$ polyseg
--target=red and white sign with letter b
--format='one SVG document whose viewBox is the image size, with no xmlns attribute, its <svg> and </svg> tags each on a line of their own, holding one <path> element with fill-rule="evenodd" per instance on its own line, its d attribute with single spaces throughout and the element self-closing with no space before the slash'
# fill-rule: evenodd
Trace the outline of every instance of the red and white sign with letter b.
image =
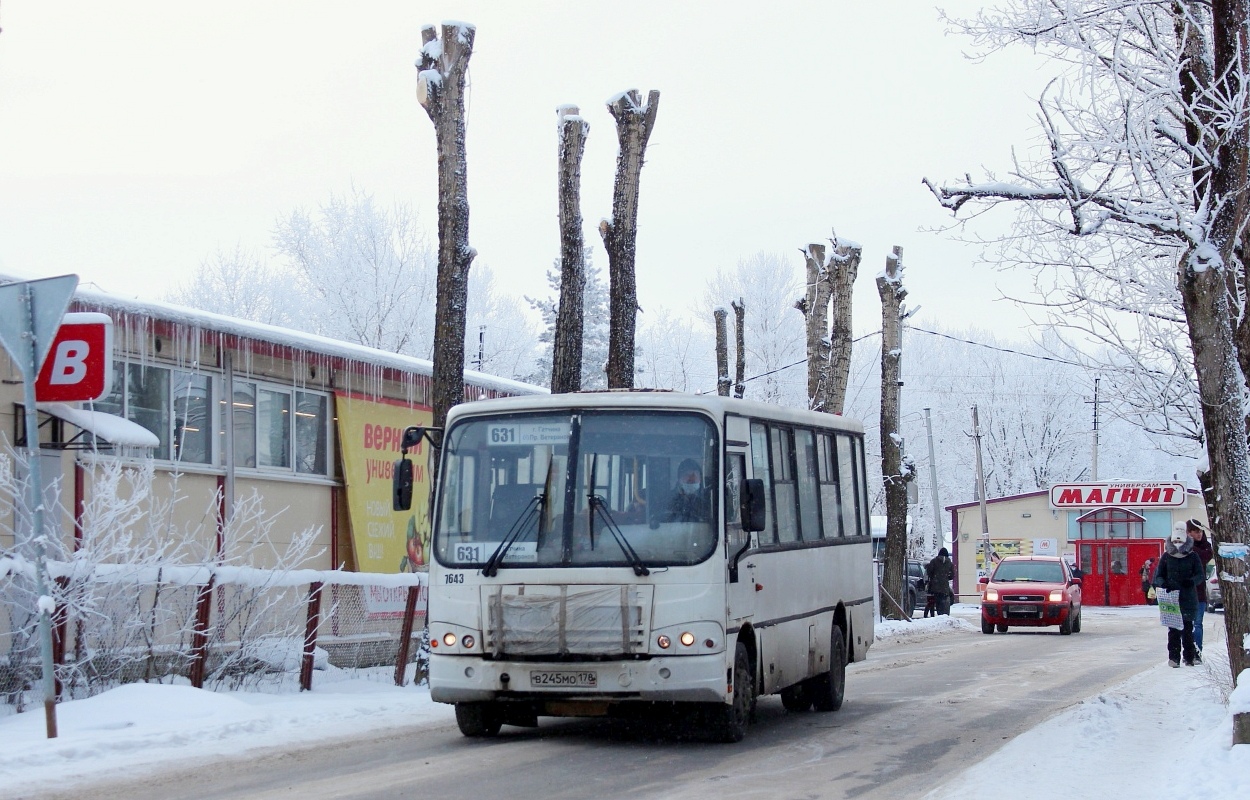
<svg viewBox="0 0 1250 800">
<path fill-rule="evenodd" d="M 60 327 L 44 361 L 35 385 L 36 399 L 41 402 L 65 402 L 98 400 L 109 392 L 111 380 L 112 321 L 106 314 L 92 313 L 65 313 Z"/>
</svg>

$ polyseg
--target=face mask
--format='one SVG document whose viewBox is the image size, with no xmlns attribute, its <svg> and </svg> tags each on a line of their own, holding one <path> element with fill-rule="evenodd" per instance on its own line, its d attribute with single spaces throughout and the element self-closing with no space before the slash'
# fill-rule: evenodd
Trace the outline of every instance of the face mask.
<svg viewBox="0 0 1250 800">
<path fill-rule="evenodd" d="M 1185 542 L 1188 538 L 1188 536 L 1184 534 L 1173 534 L 1171 541 L 1174 546 L 1178 548 L 1182 547 Z"/>
<path fill-rule="evenodd" d="M 679 489 L 682 494 L 691 495 L 696 493 L 700 487 L 700 482 L 695 481 L 693 482 L 681 482 L 679 485 Z"/>
</svg>

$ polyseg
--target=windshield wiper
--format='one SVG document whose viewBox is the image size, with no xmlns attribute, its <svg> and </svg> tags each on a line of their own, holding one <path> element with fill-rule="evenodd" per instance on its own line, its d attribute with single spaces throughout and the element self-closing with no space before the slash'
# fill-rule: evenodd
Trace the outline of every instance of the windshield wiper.
<svg viewBox="0 0 1250 800">
<path fill-rule="evenodd" d="M 505 555 L 510 548 L 529 527 L 531 522 L 537 519 L 538 512 L 544 504 L 546 494 L 536 494 L 522 510 L 514 522 L 506 536 L 487 561 L 482 570 L 482 574 L 487 577 L 494 577 L 497 573 Z"/>
<path fill-rule="evenodd" d="M 588 502 L 592 513 L 597 510 L 601 519 L 628 559 L 634 571 L 637 576 L 645 576 L 649 574 L 649 570 L 643 563 L 636 551 L 628 542 L 611 516 L 604 498 L 593 493 L 588 495 Z M 593 516 L 590 522 L 593 531 Z"/>
</svg>

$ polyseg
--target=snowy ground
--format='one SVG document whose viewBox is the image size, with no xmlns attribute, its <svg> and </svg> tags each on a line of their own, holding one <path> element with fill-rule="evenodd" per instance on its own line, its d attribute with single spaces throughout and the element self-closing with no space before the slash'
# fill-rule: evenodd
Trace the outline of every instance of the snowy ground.
<svg viewBox="0 0 1250 800">
<path fill-rule="evenodd" d="M 423 689 L 393 687 L 382 680 L 329 682 L 303 694 L 213 693 L 182 686 L 133 684 L 87 699 L 58 706 L 60 737 L 44 739 L 44 719 L 40 711 L 0 719 L 0 797 L 21 797 L 39 789 L 64 788 L 104 777 L 153 770 L 192 760 L 202 765 L 207 758 L 358 734 L 376 734 L 385 727 L 452 723 L 451 707 L 432 703 Z M 1011 775 L 1011 797 L 1022 800 L 1080 792 L 1112 797 L 1155 798 L 1199 797 L 1208 800 L 1243 800 L 1250 796 L 1250 745 L 1231 747 L 1231 715 L 1217 695 L 1223 649 L 1222 618 L 1207 616 L 1207 667 L 1169 669 L 1164 662 L 1105 692 L 1077 704 L 1017 738 L 926 797 L 932 800 L 969 797 Z M 955 616 L 904 623 L 882 623 L 878 629 L 878 648 L 903 648 L 920 639 L 976 633 L 975 606 L 956 606 Z M 1137 614 L 1154 617 L 1154 608 L 1085 610 L 1084 614 Z"/>
</svg>

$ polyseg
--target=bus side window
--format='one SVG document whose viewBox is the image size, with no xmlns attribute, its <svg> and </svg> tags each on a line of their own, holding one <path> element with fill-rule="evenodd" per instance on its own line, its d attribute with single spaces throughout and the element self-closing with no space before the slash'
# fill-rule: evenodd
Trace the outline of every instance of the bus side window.
<svg viewBox="0 0 1250 800">
<path fill-rule="evenodd" d="M 797 506 L 797 486 L 795 478 L 794 449 L 793 433 L 792 429 L 770 426 L 770 439 L 772 458 L 770 463 L 774 497 L 777 541 L 782 543 L 799 541 Z"/>
<path fill-rule="evenodd" d="M 836 468 L 831 434 L 821 432 L 818 436 L 818 476 L 824 532 L 827 539 L 841 536 L 841 517 Z"/>
<path fill-rule="evenodd" d="M 769 464 L 769 445 L 766 427 L 760 423 L 752 422 L 751 427 L 751 447 L 752 477 L 763 481 L 766 495 L 766 502 L 769 507 L 765 516 L 765 527 L 759 532 L 758 539 L 759 544 L 764 545 L 775 543 L 775 527 L 773 521 L 773 510 L 775 506 L 772 493 L 772 479 Z"/>
</svg>

